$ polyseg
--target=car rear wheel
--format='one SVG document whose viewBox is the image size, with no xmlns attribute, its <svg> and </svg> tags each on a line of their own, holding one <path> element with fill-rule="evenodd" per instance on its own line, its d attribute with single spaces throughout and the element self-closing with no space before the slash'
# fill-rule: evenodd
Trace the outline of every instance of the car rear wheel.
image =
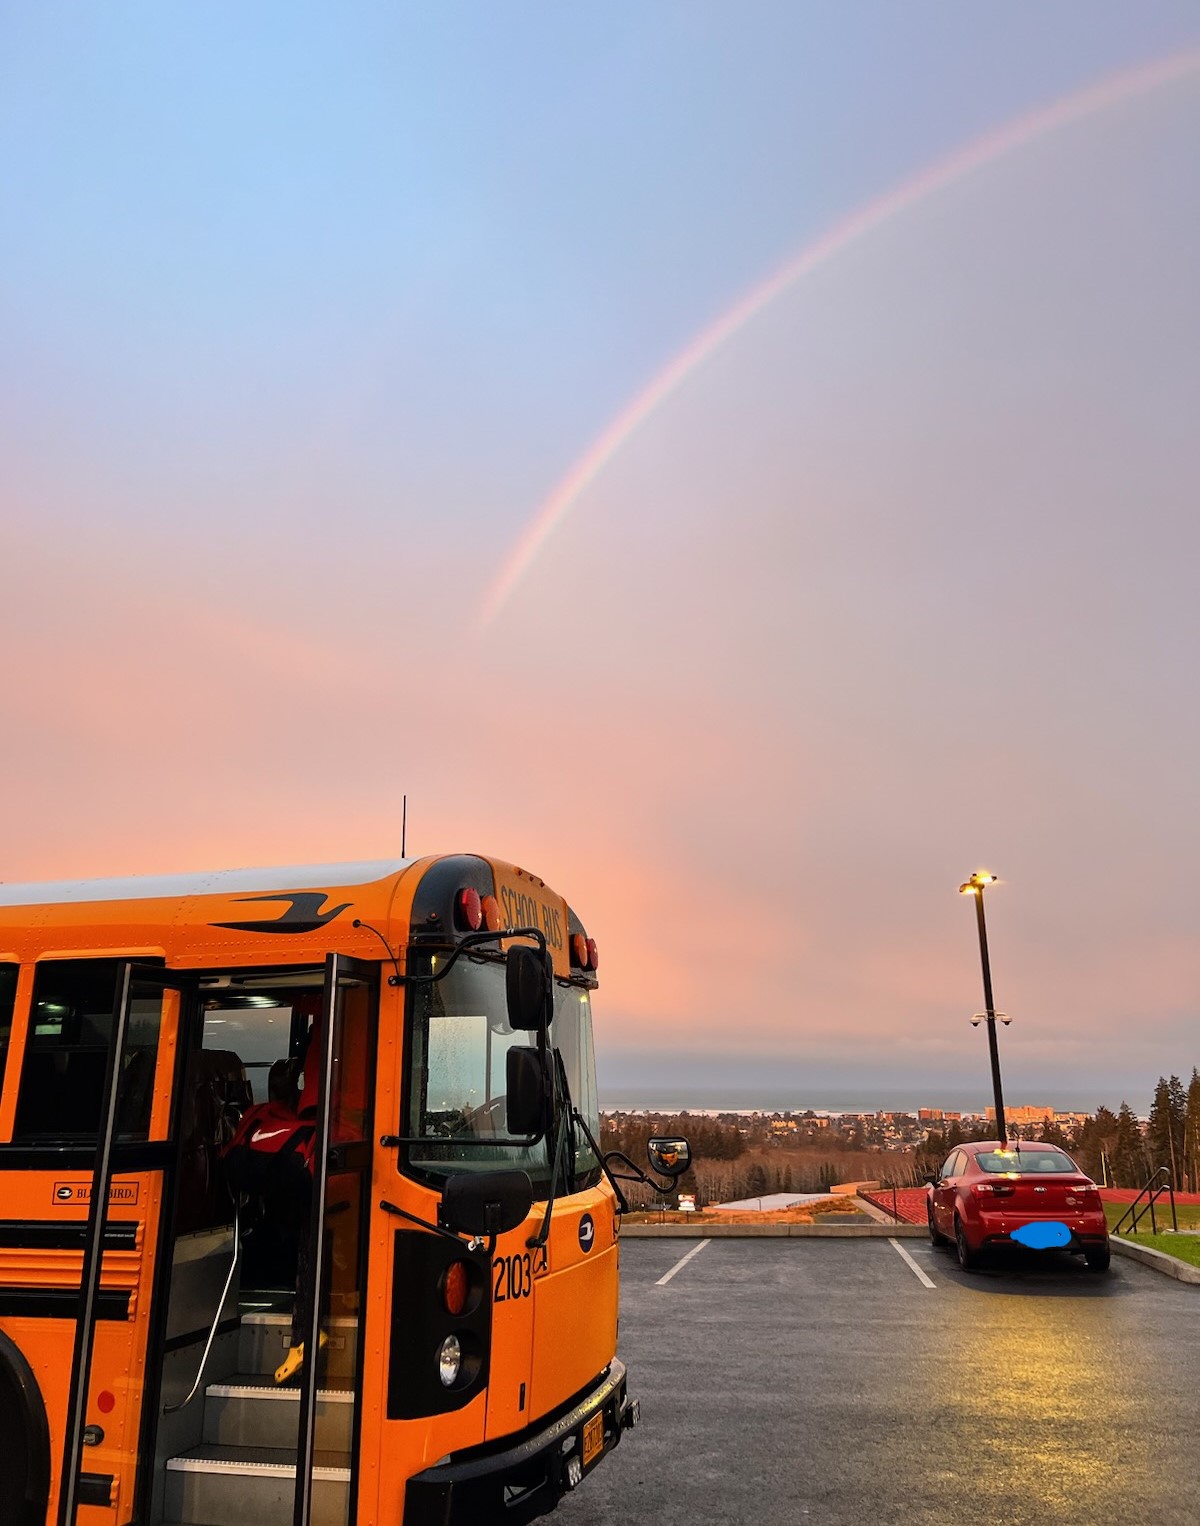
<svg viewBox="0 0 1200 1526">
<path fill-rule="evenodd" d="M 979 1264 L 979 1253 L 971 1248 L 965 1234 L 961 1221 L 956 1214 L 954 1223 L 955 1233 L 955 1240 L 959 1265 L 965 1271 L 975 1270 Z"/>
<path fill-rule="evenodd" d="M 1111 1251 L 1108 1245 L 1085 1250 L 1085 1258 L 1087 1269 L 1094 1272 L 1101 1273 L 1109 1269 L 1111 1258 Z"/>
</svg>

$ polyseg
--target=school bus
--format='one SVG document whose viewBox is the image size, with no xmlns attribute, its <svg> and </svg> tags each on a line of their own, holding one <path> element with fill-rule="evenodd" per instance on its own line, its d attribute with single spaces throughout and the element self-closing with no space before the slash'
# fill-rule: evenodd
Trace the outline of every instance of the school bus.
<svg viewBox="0 0 1200 1526">
<path fill-rule="evenodd" d="M 533 1519 L 578 1485 L 640 1417 L 616 1352 L 621 1174 L 646 1178 L 642 1167 L 601 1158 L 591 1016 L 597 949 L 568 903 L 530 872 L 487 856 L 445 855 L 408 860 L 0 887 L 0 1526 L 424 1526 Z M 302 1072 L 309 1109 L 307 1213 L 285 1226 L 269 1191 L 255 1199 L 232 1184 L 224 1150 L 245 1109 L 260 1102 L 281 1061 Z M 686 1167 L 687 1141 L 651 1142 L 651 1162 L 670 1180 Z"/>
</svg>

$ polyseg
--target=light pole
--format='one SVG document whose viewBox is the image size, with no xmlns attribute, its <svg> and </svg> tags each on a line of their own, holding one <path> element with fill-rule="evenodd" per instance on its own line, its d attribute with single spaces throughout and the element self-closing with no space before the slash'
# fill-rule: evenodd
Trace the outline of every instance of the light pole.
<svg viewBox="0 0 1200 1526">
<path fill-rule="evenodd" d="M 997 1130 L 1001 1148 L 1007 1147 L 1007 1129 L 1003 1102 L 996 1030 L 996 1016 L 993 998 L 984 909 L 984 889 L 995 881 L 996 877 L 986 871 L 978 870 L 959 888 L 960 894 L 975 896 L 985 1003 L 985 1012 L 994 1095 Z"/>
</svg>

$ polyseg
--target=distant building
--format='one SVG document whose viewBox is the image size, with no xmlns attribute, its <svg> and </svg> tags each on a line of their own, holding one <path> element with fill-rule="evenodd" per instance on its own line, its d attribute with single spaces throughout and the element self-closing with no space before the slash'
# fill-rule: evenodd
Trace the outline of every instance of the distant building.
<svg viewBox="0 0 1200 1526">
<path fill-rule="evenodd" d="M 1007 1123 L 1023 1126 L 1039 1124 L 1055 1118 L 1055 1110 L 1048 1106 L 1018 1106 L 1005 1108 Z M 987 1107 L 986 1112 L 987 1121 L 995 1121 L 995 1107 Z"/>
<path fill-rule="evenodd" d="M 930 1108 L 919 1108 L 917 1117 L 919 1122 L 938 1122 L 943 1120 L 944 1116 L 942 1109 Z"/>
</svg>

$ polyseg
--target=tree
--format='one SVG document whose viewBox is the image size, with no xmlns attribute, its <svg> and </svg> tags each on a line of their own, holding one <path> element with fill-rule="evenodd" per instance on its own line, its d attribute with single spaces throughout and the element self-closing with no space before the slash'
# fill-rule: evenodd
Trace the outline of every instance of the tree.
<svg viewBox="0 0 1200 1526">
<path fill-rule="evenodd" d="M 1183 1168 L 1187 1174 L 1189 1189 L 1194 1192 L 1200 1189 L 1200 1124 L 1200 1072 L 1194 1067 L 1186 1096 L 1183 1155 Z"/>
<path fill-rule="evenodd" d="M 1164 1166 L 1170 1170 L 1173 1183 L 1179 1184 L 1179 1162 L 1183 1154 L 1183 1139 L 1186 1104 L 1185 1093 L 1178 1077 L 1172 1076 L 1169 1080 L 1160 1076 L 1157 1084 L 1146 1133 L 1146 1145 L 1149 1153 L 1151 1170 Z"/>
<path fill-rule="evenodd" d="M 1062 1128 L 1049 1114 L 1044 1120 L 1039 1138 L 1041 1142 L 1052 1144 L 1064 1149 L 1068 1148 L 1068 1141 L 1065 1133 Z"/>
<path fill-rule="evenodd" d="M 1118 1124 L 1117 1116 L 1107 1107 L 1099 1106 L 1094 1115 L 1076 1129 L 1071 1142 L 1072 1152 L 1083 1169 L 1097 1181 L 1108 1182 L 1111 1176 L 1111 1161 Z"/>
<path fill-rule="evenodd" d="M 1181 1185 L 1181 1180 L 1185 1167 L 1185 1139 L 1187 1096 L 1185 1089 L 1179 1077 L 1172 1074 L 1168 1083 L 1172 1130 L 1172 1148 L 1173 1152 L 1172 1171 L 1173 1185 L 1178 1189 Z"/>
<path fill-rule="evenodd" d="M 1144 1184 L 1147 1173 L 1144 1145 L 1138 1120 L 1126 1101 L 1122 1101 L 1117 1117 L 1117 1124 L 1110 1160 L 1111 1171 L 1114 1185 L 1125 1187 L 1140 1187 Z"/>
</svg>

